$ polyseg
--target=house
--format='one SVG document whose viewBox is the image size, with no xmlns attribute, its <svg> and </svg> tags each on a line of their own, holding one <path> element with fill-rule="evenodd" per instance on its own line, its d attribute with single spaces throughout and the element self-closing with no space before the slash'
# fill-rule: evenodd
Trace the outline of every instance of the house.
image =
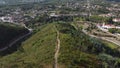
<svg viewBox="0 0 120 68">
<path fill-rule="evenodd" d="M 52 13 L 51 12 L 50 17 L 58 17 L 60 15 L 56 15 L 56 13 Z"/>
<path fill-rule="evenodd" d="M 105 17 L 114 17 L 116 16 L 112 13 L 107 13 L 109 14 L 101 14 L 98 16 Z"/>
<path fill-rule="evenodd" d="M 0 20 L 3 22 L 13 22 L 12 17 L 8 17 L 6 16 L 4 17 L 0 17 Z"/>
<path fill-rule="evenodd" d="M 102 23 L 104 24 L 97 24 L 97 27 L 103 31 L 109 31 L 107 30 L 113 28 L 120 29 L 120 27 L 119 26 L 111 25 L 113 24 L 108 24 Z"/>
<path fill-rule="evenodd" d="M 120 18 L 115 18 L 114 17 L 113 22 L 120 22 Z"/>
<path fill-rule="evenodd" d="M 115 28 L 116 28 L 116 26 L 111 24 L 107 24 L 103 23 L 102 28 L 106 29 Z"/>
</svg>

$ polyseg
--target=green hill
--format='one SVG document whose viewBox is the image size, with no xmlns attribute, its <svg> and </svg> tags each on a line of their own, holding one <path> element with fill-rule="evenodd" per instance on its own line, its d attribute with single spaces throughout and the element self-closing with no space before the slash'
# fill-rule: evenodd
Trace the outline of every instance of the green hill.
<svg viewBox="0 0 120 68">
<path fill-rule="evenodd" d="M 53 68 L 55 60 L 54 57 L 57 48 L 56 47 L 58 43 L 57 40 L 58 37 L 60 41 L 60 47 L 58 55 L 58 64 L 59 68 L 116 68 L 120 67 L 120 62 L 119 60 L 120 54 L 118 50 L 120 48 L 114 48 L 114 49 L 107 45 L 109 44 L 105 43 L 102 43 L 102 41 L 92 38 L 84 34 L 81 30 L 81 28 L 76 28 L 72 25 L 69 23 L 64 23 L 58 22 L 60 23 L 55 23 L 47 24 L 41 27 L 39 31 L 27 40 L 26 41 L 22 43 L 22 45 L 17 51 L 12 54 L 7 55 L 0 58 L 0 67 L 3 68 Z M 59 33 L 59 38 L 58 35 L 57 30 Z"/>
<path fill-rule="evenodd" d="M 1 24 L 0 22 L 0 48 L 2 48 L 6 46 L 11 42 L 15 40 L 17 38 L 29 32 L 28 31 L 28 30 L 23 27 L 17 25 L 9 24 L 5 23 L 7 24 Z"/>
</svg>

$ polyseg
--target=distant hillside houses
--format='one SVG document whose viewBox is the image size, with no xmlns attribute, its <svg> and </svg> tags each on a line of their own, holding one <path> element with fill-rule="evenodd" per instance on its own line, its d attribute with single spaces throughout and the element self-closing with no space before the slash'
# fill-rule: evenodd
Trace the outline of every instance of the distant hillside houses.
<svg viewBox="0 0 120 68">
<path fill-rule="evenodd" d="M 113 28 L 120 29 L 120 27 L 118 26 L 117 26 L 110 24 L 104 24 L 103 22 L 102 28 L 108 29 Z"/>
<path fill-rule="evenodd" d="M 120 22 L 120 18 L 115 18 L 114 17 L 113 22 Z"/>
<path fill-rule="evenodd" d="M 60 16 L 55 13 L 51 13 L 50 16 L 51 17 L 57 17 Z"/>
<path fill-rule="evenodd" d="M 6 16 L 4 17 L 0 17 L 0 22 L 13 22 L 13 21 L 12 17 L 8 17 Z"/>
<path fill-rule="evenodd" d="M 112 13 L 107 13 L 109 14 L 101 14 L 98 16 L 105 17 L 114 17 L 116 16 Z"/>
<path fill-rule="evenodd" d="M 105 31 L 109 31 L 107 30 L 113 28 L 120 29 L 120 26 L 116 26 L 111 24 L 107 24 L 103 23 L 104 24 L 97 24 L 97 27 L 102 30 Z"/>
</svg>

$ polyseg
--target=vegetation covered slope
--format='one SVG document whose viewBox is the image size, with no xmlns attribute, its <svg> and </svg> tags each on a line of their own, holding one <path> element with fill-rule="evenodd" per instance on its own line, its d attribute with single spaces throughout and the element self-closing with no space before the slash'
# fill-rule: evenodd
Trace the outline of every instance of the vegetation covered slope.
<svg viewBox="0 0 120 68">
<path fill-rule="evenodd" d="M 8 44 L 20 36 L 24 35 L 24 34 L 28 33 L 28 30 L 23 27 L 11 24 L 6 24 L 8 23 L 4 24 L 0 24 L 0 48 L 7 46 Z"/>
<path fill-rule="evenodd" d="M 84 34 L 81 30 L 81 28 L 76 28 L 69 23 L 64 23 L 58 22 L 60 23 L 53 23 L 42 26 L 40 30 L 34 35 L 23 43 L 21 47 L 19 48 L 17 52 L 14 53 L 0 58 L 0 64 L 1 68 L 52 68 L 54 64 L 54 59 L 55 51 L 57 43 L 56 38 L 57 40 L 57 34 L 56 29 L 59 31 L 60 35 L 59 40 L 60 38 L 60 48 L 58 58 L 58 64 L 59 68 L 106 68 L 115 68 L 120 67 L 120 62 L 119 60 L 120 54 L 118 50 L 119 49 L 114 48 L 114 49 L 101 42 L 100 40 L 94 39 Z"/>
<path fill-rule="evenodd" d="M 119 67 L 119 58 L 115 58 L 118 57 L 120 57 L 119 53 L 120 53 L 118 50 L 120 48 L 114 48 L 118 46 L 114 45 L 110 44 L 112 45 L 110 45 L 106 43 L 104 43 L 100 40 L 93 38 L 90 37 L 84 34 L 81 30 L 81 28 L 79 28 L 75 29 L 74 27 L 69 25 L 70 24 L 59 24 L 58 29 L 59 30 L 61 34 L 60 33 L 61 43 L 61 47 L 59 61 L 61 64 L 65 64 L 67 67 L 68 68 L 106 68 L 104 67 L 110 68 L 110 67 L 114 68 Z M 113 47 L 110 47 L 111 46 Z"/>
<path fill-rule="evenodd" d="M 22 68 L 42 68 L 42 66 L 49 66 L 49 65 L 52 66 L 53 62 L 54 53 L 55 49 L 56 36 L 56 32 L 53 27 L 53 24 L 51 24 L 43 26 L 39 32 L 34 35 L 29 39 L 23 43 L 23 44 L 19 49 L 18 51 L 10 55 L 2 57 L 0 60 L 1 62 L 0 61 L 0 66 L 4 68 L 15 68 L 13 67 Z M 45 67 L 47 68 L 49 67 Z"/>
</svg>

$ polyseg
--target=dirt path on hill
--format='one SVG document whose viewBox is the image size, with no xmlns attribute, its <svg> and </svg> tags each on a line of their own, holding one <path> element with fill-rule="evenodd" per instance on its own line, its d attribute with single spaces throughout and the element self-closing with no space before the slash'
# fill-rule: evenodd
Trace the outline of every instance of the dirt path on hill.
<svg viewBox="0 0 120 68">
<path fill-rule="evenodd" d="M 57 36 L 56 43 L 57 41 L 56 46 L 54 58 L 54 68 L 59 68 L 58 65 L 58 60 L 60 48 L 60 34 L 58 30 L 56 28 Z"/>
</svg>

